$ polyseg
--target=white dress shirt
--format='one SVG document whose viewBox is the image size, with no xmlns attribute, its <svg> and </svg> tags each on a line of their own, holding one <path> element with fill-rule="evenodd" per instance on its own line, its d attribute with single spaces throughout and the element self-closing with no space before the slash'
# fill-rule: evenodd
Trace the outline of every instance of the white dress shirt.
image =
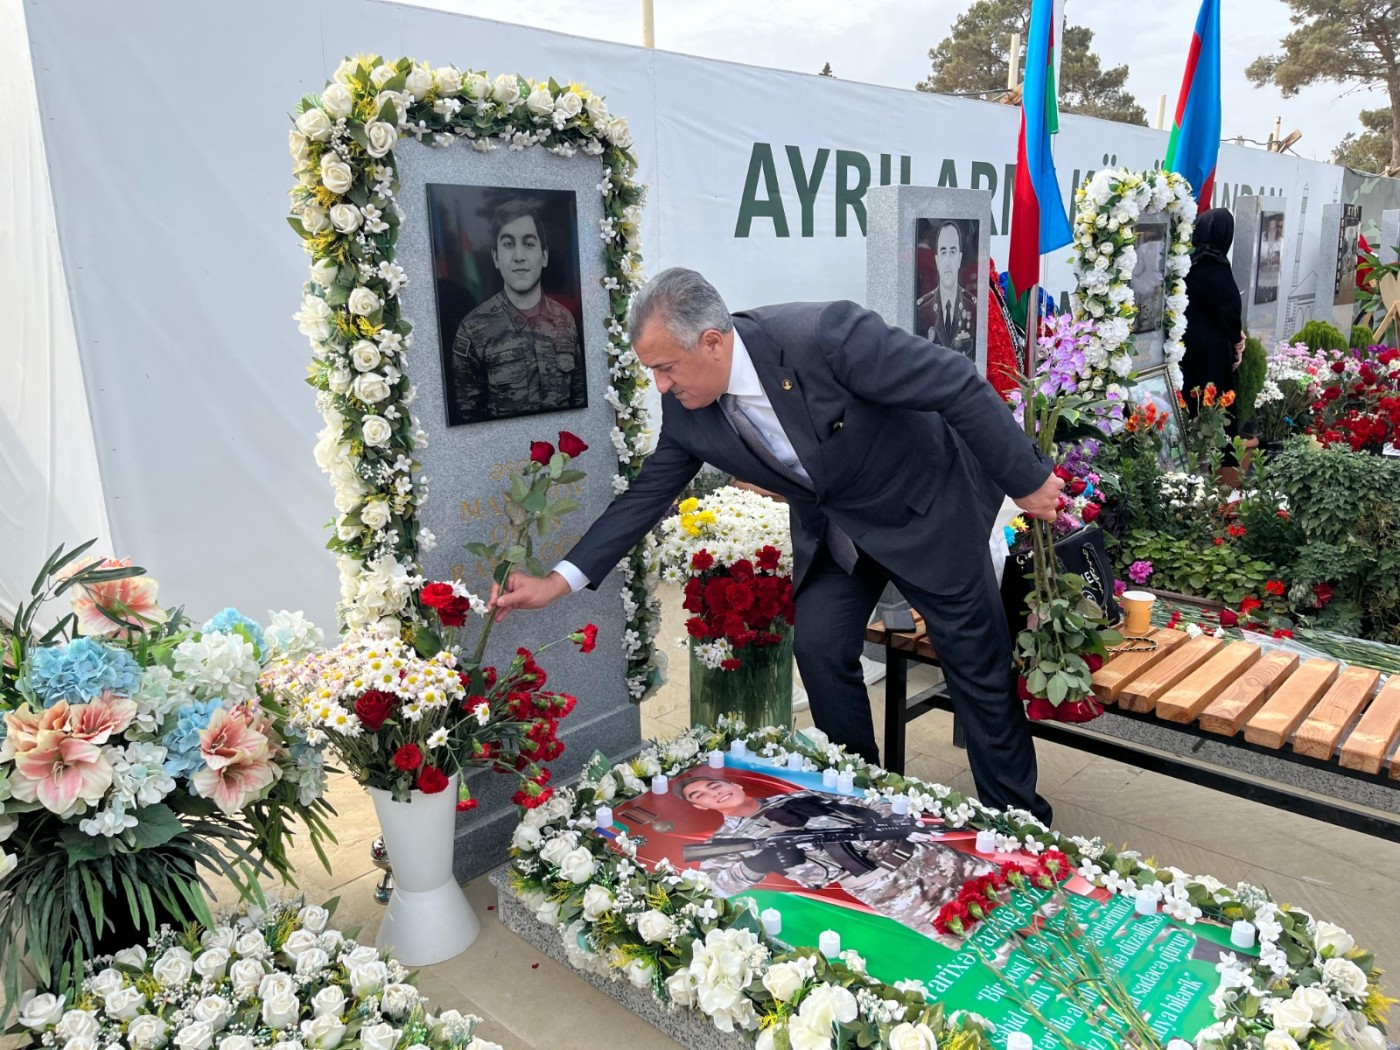
<svg viewBox="0 0 1400 1050">
<path fill-rule="evenodd" d="M 730 375 L 726 392 L 735 396 L 739 407 L 760 432 L 777 458 L 806 479 L 811 480 L 782 427 L 768 396 L 764 390 L 751 358 L 736 327 L 733 331 L 734 341 Z M 571 591 L 576 591 L 588 585 L 590 581 L 576 566 L 565 560 L 559 562 L 554 568 L 569 584 Z"/>
</svg>

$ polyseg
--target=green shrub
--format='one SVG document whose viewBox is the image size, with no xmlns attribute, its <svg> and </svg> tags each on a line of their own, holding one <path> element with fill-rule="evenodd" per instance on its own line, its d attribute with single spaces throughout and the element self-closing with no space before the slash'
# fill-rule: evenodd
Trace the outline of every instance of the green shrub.
<svg viewBox="0 0 1400 1050">
<path fill-rule="evenodd" d="M 1370 327 L 1359 323 L 1353 325 L 1350 335 L 1350 347 L 1364 349 L 1376 344 L 1376 337 L 1374 332 Z"/>
<path fill-rule="evenodd" d="M 1247 341 L 1242 360 L 1237 375 L 1237 399 L 1235 409 L 1237 420 L 1242 425 L 1253 420 L 1256 399 L 1263 387 L 1267 373 L 1267 352 L 1262 342 L 1251 336 Z"/>
<path fill-rule="evenodd" d="M 1291 341 L 1294 343 L 1303 342 L 1312 350 L 1342 350 L 1348 348 L 1348 341 L 1335 326 L 1325 321 L 1313 319 L 1307 322 Z"/>
<path fill-rule="evenodd" d="M 1134 529 L 1123 542 L 1120 551 L 1120 578 L 1128 580 L 1128 567 L 1135 561 L 1150 561 L 1154 567 L 1146 586 L 1237 605 L 1245 596 L 1263 596 L 1266 581 L 1278 578 L 1276 567 L 1268 562 L 1252 557 L 1245 547 L 1229 539 L 1216 543 L 1195 538 L 1182 538 L 1142 529 Z"/>
</svg>

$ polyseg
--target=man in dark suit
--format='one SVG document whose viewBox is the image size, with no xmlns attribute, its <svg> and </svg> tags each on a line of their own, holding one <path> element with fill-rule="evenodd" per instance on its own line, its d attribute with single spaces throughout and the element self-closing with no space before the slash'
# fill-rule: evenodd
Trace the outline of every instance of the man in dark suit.
<svg viewBox="0 0 1400 1050">
<path fill-rule="evenodd" d="M 791 517 L 796 608 L 795 653 L 818 729 L 873 762 L 879 757 L 860 661 L 865 624 L 888 581 L 923 615 L 966 734 L 969 759 L 981 800 L 991 806 L 1026 808 L 1048 822 L 1051 807 L 1036 794 L 1036 759 L 1028 725 L 1015 694 L 1010 640 L 987 543 L 1004 492 L 1029 514 L 1053 519 L 1062 483 L 969 359 L 885 324 L 879 316 L 850 302 L 779 305 L 730 315 L 717 291 L 698 273 L 674 267 L 656 276 L 634 296 L 630 324 L 633 349 L 655 378 L 664 409 L 658 445 L 629 489 L 618 498 L 547 578 L 514 574 L 493 601 L 499 611 L 539 608 L 582 586 L 595 587 L 661 518 L 704 462 L 787 497 Z"/>
</svg>

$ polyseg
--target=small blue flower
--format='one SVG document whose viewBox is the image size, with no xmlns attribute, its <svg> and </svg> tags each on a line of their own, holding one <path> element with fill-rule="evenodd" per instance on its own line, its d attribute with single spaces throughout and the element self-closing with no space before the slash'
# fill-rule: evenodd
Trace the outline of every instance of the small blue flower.
<svg viewBox="0 0 1400 1050">
<path fill-rule="evenodd" d="M 203 768 L 204 762 L 200 752 L 199 732 L 206 728 L 213 714 L 221 705 L 218 699 L 193 701 L 178 708 L 176 725 L 161 739 L 168 751 L 164 766 L 167 774 L 176 778 L 187 777 Z"/>
<path fill-rule="evenodd" d="M 234 633 L 236 627 L 241 626 L 246 629 L 257 651 L 259 662 L 266 662 L 268 650 L 261 624 L 243 615 L 235 607 L 227 607 L 205 623 L 202 630 L 208 632 Z"/>
<path fill-rule="evenodd" d="M 63 645 L 41 648 L 31 654 L 26 681 L 47 708 L 63 698 L 74 704 L 90 702 L 107 689 L 121 696 L 130 696 L 136 691 L 142 676 L 142 668 L 128 651 L 106 645 L 91 638 L 81 637 Z"/>
</svg>

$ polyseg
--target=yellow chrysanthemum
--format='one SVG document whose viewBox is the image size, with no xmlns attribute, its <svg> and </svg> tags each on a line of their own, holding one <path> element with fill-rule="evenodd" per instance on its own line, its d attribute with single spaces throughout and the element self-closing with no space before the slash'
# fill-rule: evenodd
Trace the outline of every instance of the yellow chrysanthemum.
<svg viewBox="0 0 1400 1050">
<path fill-rule="evenodd" d="M 1008 523 L 1015 533 L 1020 533 L 1026 531 L 1028 527 L 1028 524 L 1023 516 L 1016 516 Z"/>
<path fill-rule="evenodd" d="M 681 513 L 686 514 L 694 513 L 699 507 L 699 500 L 693 496 L 684 500 L 680 503 L 678 508 Z"/>
</svg>

